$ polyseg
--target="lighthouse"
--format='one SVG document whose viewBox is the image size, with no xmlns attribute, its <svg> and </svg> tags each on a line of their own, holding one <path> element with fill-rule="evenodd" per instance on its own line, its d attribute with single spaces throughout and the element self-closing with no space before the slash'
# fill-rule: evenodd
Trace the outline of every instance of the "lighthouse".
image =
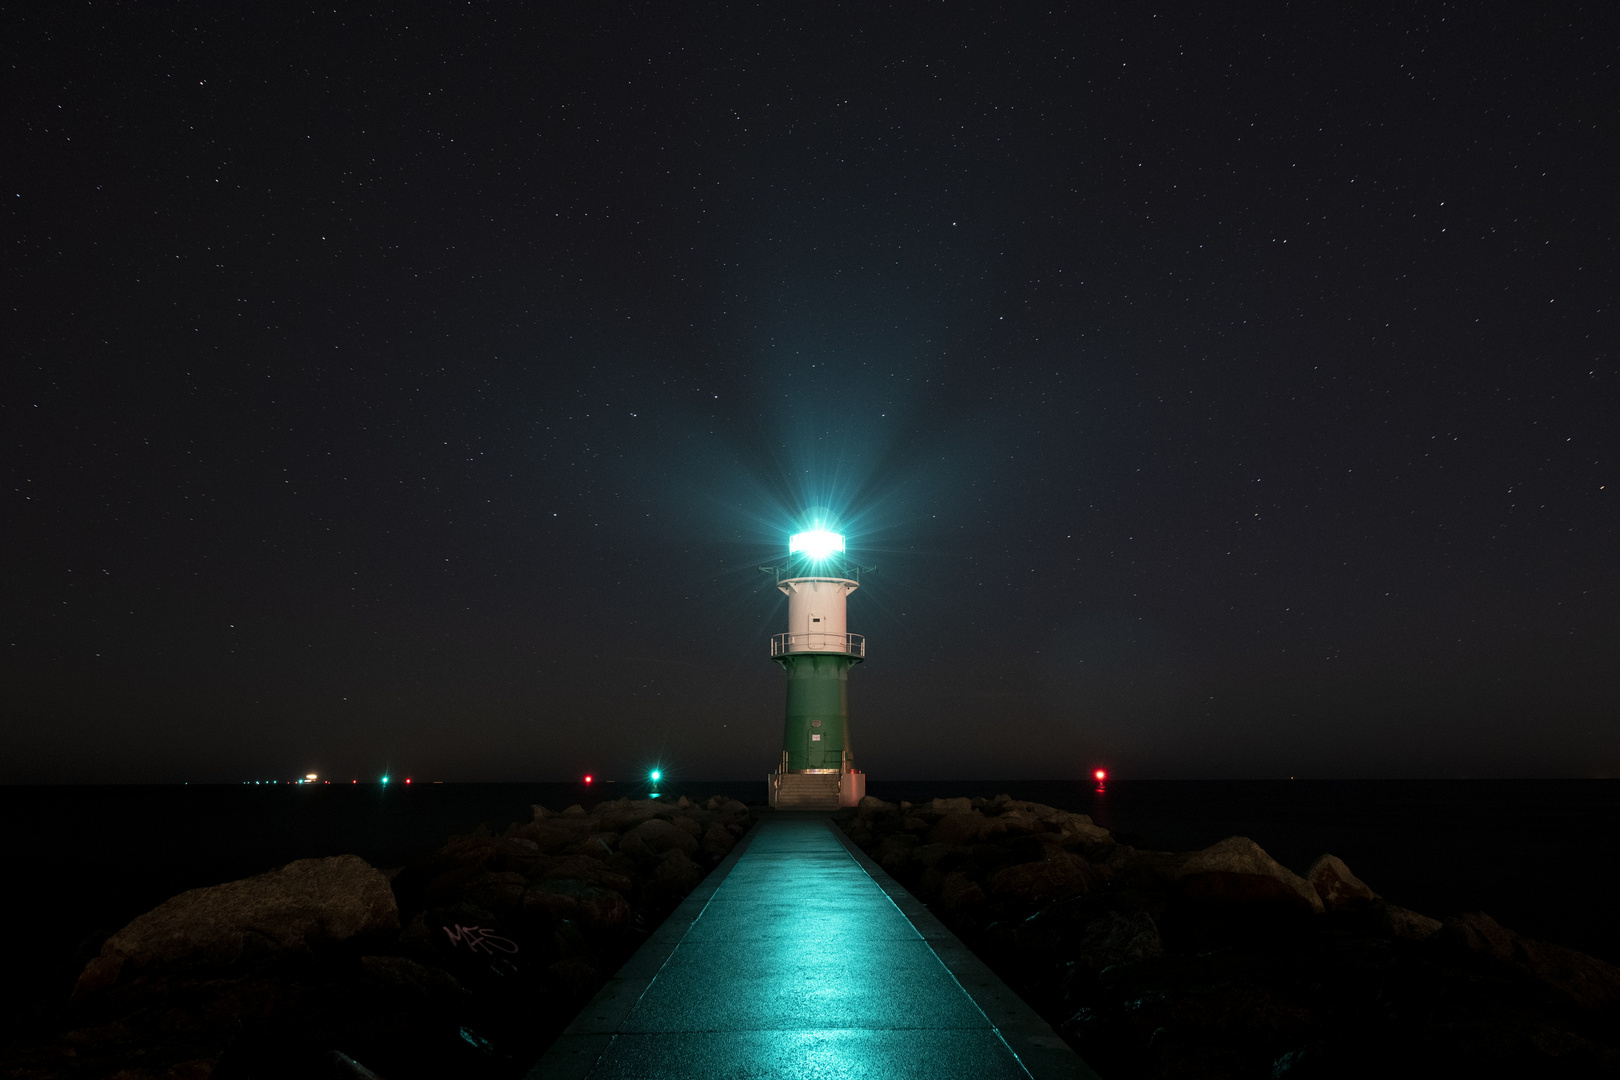
<svg viewBox="0 0 1620 1080">
<path fill-rule="evenodd" d="M 865 774 L 855 767 L 848 716 L 848 678 L 850 670 L 865 659 L 865 637 L 847 632 L 847 599 L 858 587 L 862 569 L 845 556 L 845 537 L 815 520 L 808 529 L 790 537 L 787 563 L 780 567 L 760 567 L 774 576 L 777 588 L 788 597 L 788 628 L 771 639 L 771 658 L 782 667 L 786 678 L 786 704 L 780 762 L 767 780 L 770 806 L 782 809 L 835 809 L 858 804 L 865 793 Z"/>
</svg>

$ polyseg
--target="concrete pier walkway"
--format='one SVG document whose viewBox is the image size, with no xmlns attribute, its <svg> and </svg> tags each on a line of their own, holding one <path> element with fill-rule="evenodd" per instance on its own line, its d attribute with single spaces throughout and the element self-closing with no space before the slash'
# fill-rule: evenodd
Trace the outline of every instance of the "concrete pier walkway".
<svg viewBox="0 0 1620 1080">
<path fill-rule="evenodd" d="M 761 821 L 638 952 L 531 1071 L 527 1080 L 728 1080 L 732 1078 L 850 1078 L 938 1080 L 942 1078 L 1091 1078 L 1096 1076 L 1056 1035 L 924 908 L 843 836 L 826 815 L 781 813 Z"/>
</svg>

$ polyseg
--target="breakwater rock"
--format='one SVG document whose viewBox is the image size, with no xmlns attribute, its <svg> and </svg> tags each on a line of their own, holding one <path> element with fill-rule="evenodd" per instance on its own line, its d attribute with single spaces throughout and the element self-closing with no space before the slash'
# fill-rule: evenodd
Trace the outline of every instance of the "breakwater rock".
<svg viewBox="0 0 1620 1080">
<path fill-rule="evenodd" d="M 1337 858 L 1325 854 L 1300 874 L 1280 865 L 1249 838 L 1233 837 L 1198 852 L 1156 852 L 1125 845 L 1084 816 L 1003 797 L 892 804 L 870 797 L 837 818 L 847 835 L 925 903 L 1109 1080 L 1140 1078 L 1439 1076 L 1620 1076 L 1620 970 L 1593 957 L 1515 934 L 1480 912 L 1435 919 L 1387 902 Z"/>
<path fill-rule="evenodd" d="M 85 967 L 69 1000 L 45 1014 L 45 1027 L 0 1052 L 6 1078 L 116 1077 L 120 1080 L 187 1080 L 275 1077 L 518 1077 L 660 922 L 731 849 L 753 822 L 745 804 L 718 796 L 704 802 L 626 799 L 556 812 L 536 805 L 532 820 L 452 838 L 435 852 L 398 870 L 382 871 L 351 855 L 298 861 L 264 874 L 177 895 L 113 934 Z"/>
</svg>

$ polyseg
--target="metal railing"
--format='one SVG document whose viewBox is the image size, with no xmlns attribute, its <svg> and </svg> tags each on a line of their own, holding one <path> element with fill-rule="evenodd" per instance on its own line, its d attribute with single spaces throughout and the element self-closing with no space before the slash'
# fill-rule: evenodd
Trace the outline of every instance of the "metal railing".
<svg viewBox="0 0 1620 1080">
<path fill-rule="evenodd" d="M 841 653 L 865 658 L 866 649 L 864 635 L 854 634 L 837 634 L 813 632 L 800 634 L 785 633 L 774 635 L 771 640 L 771 655 L 774 657 L 792 653 Z"/>
</svg>

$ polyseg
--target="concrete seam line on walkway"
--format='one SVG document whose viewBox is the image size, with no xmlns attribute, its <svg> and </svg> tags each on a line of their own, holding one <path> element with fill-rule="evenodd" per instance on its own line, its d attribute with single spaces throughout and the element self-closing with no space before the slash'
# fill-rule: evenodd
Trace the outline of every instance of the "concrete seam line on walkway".
<svg viewBox="0 0 1620 1080">
<path fill-rule="evenodd" d="M 936 957 L 986 1019 L 1023 1069 L 1035 1080 L 1099 1080 L 1096 1073 L 1024 1001 L 1015 994 L 922 904 L 853 842 L 829 816 L 824 823 L 847 852 L 919 932 Z M 940 951 L 944 945 L 950 959 Z"/>
<path fill-rule="evenodd" d="M 584 1080 L 611 1045 L 619 1027 L 652 984 L 663 965 L 700 916 L 758 832 L 757 820 L 735 845 L 726 858 L 710 872 L 612 977 L 533 1067 L 525 1075 L 525 1080 Z M 654 969 L 643 977 L 640 973 L 648 965 Z M 611 1030 L 593 1030 L 610 1024 Z M 627 978 L 626 971 L 636 972 Z"/>
<path fill-rule="evenodd" d="M 983 1016 L 986 1023 L 1026 1074 L 1035 1080 L 1028 1064 L 1007 1041 L 1005 1033 L 990 1015 L 979 995 L 962 982 L 953 966 L 940 954 L 935 944 L 940 934 L 950 932 L 919 902 L 903 905 L 897 901 L 895 890 L 900 888 L 895 881 L 851 841 L 830 818 L 824 823 L 851 857 L 872 880 L 901 914 L 917 929 L 924 942 L 947 973 Z"/>
</svg>

